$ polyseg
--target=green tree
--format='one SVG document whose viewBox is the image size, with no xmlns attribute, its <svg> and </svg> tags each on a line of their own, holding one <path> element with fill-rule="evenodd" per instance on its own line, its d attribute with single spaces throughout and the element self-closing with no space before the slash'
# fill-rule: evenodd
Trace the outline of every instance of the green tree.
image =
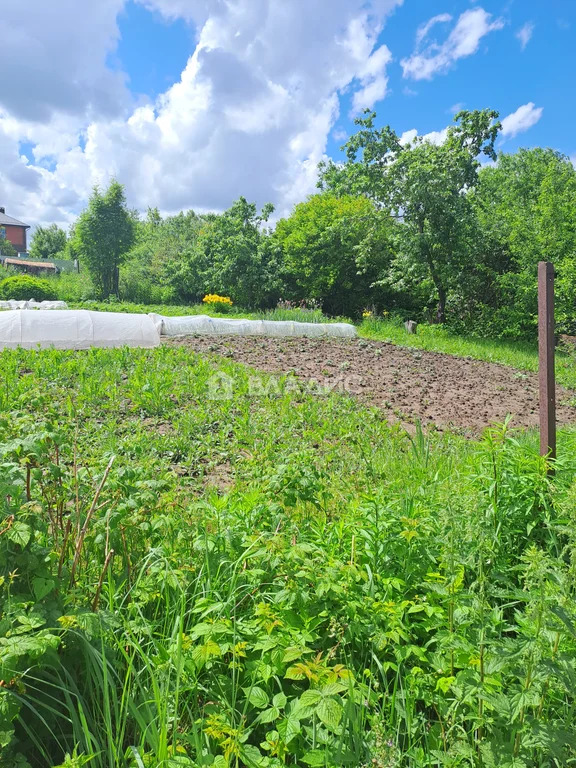
<svg viewBox="0 0 576 768">
<path fill-rule="evenodd" d="M 364 195 L 397 219 L 401 225 L 396 229 L 395 256 L 384 279 L 401 287 L 415 286 L 425 280 L 430 281 L 436 304 L 435 321 L 444 322 L 449 294 L 465 282 L 476 257 L 472 247 L 475 224 L 469 193 L 477 185 L 479 164 L 478 156 L 483 154 L 495 160 L 494 144 L 500 125 L 496 121 L 497 113 L 490 110 L 472 112 L 462 111 L 455 116 L 455 124 L 447 129 L 445 140 L 437 144 L 418 136 L 413 142 L 403 144 L 389 126 L 379 129 L 375 127 L 375 113 L 366 111 L 365 116 L 356 120 L 361 129 L 345 144 L 347 160 L 342 166 L 331 162 L 321 165 L 320 186 L 337 194 L 347 193 Z"/>
<path fill-rule="evenodd" d="M 278 295 L 280 288 L 278 254 L 273 247 L 263 226 L 273 211 L 273 206 L 267 203 L 259 214 L 256 205 L 241 197 L 223 214 L 211 214 L 204 217 L 193 247 L 187 252 L 182 274 L 183 283 L 191 298 L 200 298 L 206 293 L 213 292 L 229 296 L 239 305 L 250 308 L 267 305 Z"/>
<path fill-rule="evenodd" d="M 119 294 L 119 268 L 134 242 L 135 222 L 133 213 L 127 209 L 123 186 L 116 181 L 112 181 L 105 193 L 101 193 L 99 189 L 95 187 L 86 210 L 81 213 L 75 225 L 75 245 L 90 273 L 99 295 L 103 298 Z"/>
<path fill-rule="evenodd" d="M 7 239 L 0 239 L 0 253 L 3 258 L 15 258 L 18 256 L 18 252 L 11 242 Z"/>
<path fill-rule="evenodd" d="M 143 221 L 135 222 L 135 241 L 121 269 L 121 283 L 122 295 L 129 300 L 145 303 L 161 303 L 170 302 L 177 299 L 188 300 L 186 285 L 187 279 L 186 266 L 191 259 L 203 220 L 192 211 L 163 219 L 156 208 L 151 208 Z"/>
<path fill-rule="evenodd" d="M 372 202 L 364 197 L 345 195 L 322 194 L 313 196 L 296 206 L 291 216 L 278 222 L 273 238 L 282 248 L 283 260 L 282 267 L 288 298 L 320 300 L 327 313 L 357 315 L 363 308 L 383 301 L 382 289 L 374 289 L 374 283 L 390 258 L 387 239 L 390 229 L 390 220 L 388 216 L 377 211 Z"/>
<path fill-rule="evenodd" d="M 483 168 L 479 175 L 479 182 L 471 198 L 479 222 L 485 262 L 490 268 L 493 293 L 485 308 L 486 327 L 489 332 L 514 336 L 534 335 L 537 321 L 537 263 L 541 260 L 553 261 L 557 274 L 557 318 L 561 330 L 574 333 L 576 329 L 576 172 L 569 158 L 551 149 L 520 149 L 516 154 L 500 154 L 496 166 Z"/>
<path fill-rule="evenodd" d="M 58 254 L 64 252 L 66 245 L 66 232 L 55 224 L 45 227 L 38 227 L 35 231 L 32 238 L 30 246 L 30 257 L 35 260 L 39 260 L 53 258 Z"/>
</svg>

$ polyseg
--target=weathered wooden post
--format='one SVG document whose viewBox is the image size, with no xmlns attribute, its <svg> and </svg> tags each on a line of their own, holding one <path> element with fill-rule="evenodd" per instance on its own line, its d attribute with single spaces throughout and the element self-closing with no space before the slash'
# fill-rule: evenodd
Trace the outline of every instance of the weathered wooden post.
<svg viewBox="0 0 576 768">
<path fill-rule="evenodd" d="M 548 456 L 552 459 L 556 458 L 556 407 L 555 384 L 555 341 L 554 318 L 554 268 L 551 262 L 538 262 L 538 327 L 539 349 L 539 383 L 540 405 L 540 452 L 542 456 Z"/>
</svg>

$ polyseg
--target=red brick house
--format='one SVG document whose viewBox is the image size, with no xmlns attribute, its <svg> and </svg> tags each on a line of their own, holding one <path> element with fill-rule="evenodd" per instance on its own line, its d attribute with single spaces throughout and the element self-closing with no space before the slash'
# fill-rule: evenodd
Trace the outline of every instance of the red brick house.
<svg viewBox="0 0 576 768">
<path fill-rule="evenodd" d="M 4 207 L 0 207 L 0 250 L 3 239 L 10 241 L 18 253 L 25 253 L 27 250 L 27 230 L 30 226 L 7 215 Z"/>
</svg>

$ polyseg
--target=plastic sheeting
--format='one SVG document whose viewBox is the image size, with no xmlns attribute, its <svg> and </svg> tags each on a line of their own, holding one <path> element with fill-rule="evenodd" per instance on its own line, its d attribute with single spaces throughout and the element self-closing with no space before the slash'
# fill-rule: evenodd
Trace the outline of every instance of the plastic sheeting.
<svg viewBox="0 0 576 768">
<path fill-rule="evenodd" d="M 13 310 L 18 309 L 22 310 L 27 309 L 41 309 L 52 310 L 56 309 L 60 310 L 69 308 L 65 301 L 46 301 L 36 302 L 33 298 L 27 301 L 21 300 L 12 300 L 0 301 L 0 310 Z"/>
<path fill-rule="evenodd" d="M 353 338 L 357 336 L 357 330 L 355 326 L 347 323 L 305 323 L 289 321 L 250 320 L 213 318 L 205 315 L 174 317 L 151 315 L 161 335 L 166 336 L 193 335 L 229 335 L 252 336 L 285 337 L 332 337 Z"/>
<path fill-rule="evenodd" d="M 86 349 L 92 347 L 154 347 L 161 343 L 155 323 L 148 315 L 100 312 L 84 310 L 68 310 L 56 311 L 39 309 L 34 311 L 18 310 L 0 312 L 0 349 L 20 347 L 28 349 L 54 347 L 60 349 Z"/>
</svg>

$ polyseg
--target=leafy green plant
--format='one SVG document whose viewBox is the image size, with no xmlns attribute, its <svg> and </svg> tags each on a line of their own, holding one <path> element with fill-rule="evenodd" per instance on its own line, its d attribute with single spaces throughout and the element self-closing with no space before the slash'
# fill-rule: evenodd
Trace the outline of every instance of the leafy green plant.
<svg viewBox="0 0 576 768">
<path fill-rule="evenodd" d="M 5 299 L 25 300 L 34 299 L 37 301 L 54 300 L 58 298 L 57 293 L 52 282 L 47 280 L 27 275 L 15 275 L 0 281 L 0 298 Z"/>
<path fill-rule="evenodd" d="M 167 345 L 153 350 L 5 351 L 0 354 L 4 385 L 0 393 L 0 702 L 1 766 L 44 767 L 88 765 L 100 768 L 203 766 L 279 768 L 283 766 L 394 766 L 401 768 L 568 765 L 576 756 L 572 725 L 576 672 L 574 499 L 576 495 L 575 434 L 562 431 L 555 476 L 550 478 L 534 438 L 501 426 L 488 432 L 480 443 L 417 429 L 413 437 L 386 423 L 381 414 L 337 393 L 324 399 L 288 390 L 278 397 L 249 399 L 249 378 L 257 374 L 227 360 L 211 361 Z M 235 377 L 232 400 L 207 400 L 208 383 L 216 370 Z"/>
</svg>

